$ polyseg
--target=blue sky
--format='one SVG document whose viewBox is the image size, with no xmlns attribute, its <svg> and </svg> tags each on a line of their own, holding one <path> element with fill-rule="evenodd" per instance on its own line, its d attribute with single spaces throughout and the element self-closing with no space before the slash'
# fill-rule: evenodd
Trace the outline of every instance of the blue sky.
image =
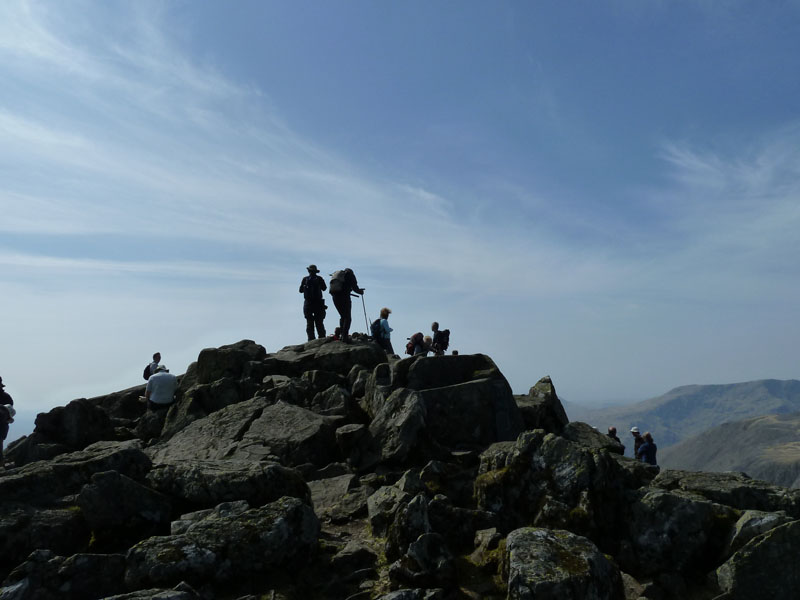
<svg viewBox="0 0 800 600">
<path fill-rule="evenodd" d="M 0 305 L 3 321 L 0 373 L 25 416 L 15 428 L 21 435 L 37 411 L 138 384 L 142 367 L 157 349 L 172 372 L 182 372 L 203 348 L 252 338 L 272 351 L 305 339 L 299 281 L 312 261 L 326 273 L 350 265 L 360 279 L 370 320 L 383 305 L 392 308 L 395 348 L 435 319 L 452 330 L 453 348 L 492 355 L 519 394 L 549 373 L 563 399 L 583 403 L 642 400 L 679 385 L 796 377 L 800 189 L 800 3 L 612 1 L 570 2 L 9 2 L 0 3 Z"/>
</svg>

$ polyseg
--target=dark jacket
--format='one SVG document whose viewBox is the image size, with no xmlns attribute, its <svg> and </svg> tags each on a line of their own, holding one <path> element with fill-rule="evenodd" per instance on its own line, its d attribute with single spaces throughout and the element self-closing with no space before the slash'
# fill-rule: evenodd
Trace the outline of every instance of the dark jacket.
<svg viewBox="0 0 800 600">
<path fill-rule="evenodd" d="M 649 442 L 645 441 L 640 447 L 638 451 L 641 461 L 647 463 L 651 465 L 657 465 L 656 457 L 657 447 L 654 442 Z"/>
<path fill-rule="evenodd" d="M 1 389 L 0 390 L 0 404 L 7 405 L 13 405 L 14 403 L 12 398 L 8 393 Z"/>
<path fill-rule="evenodd" d="M 327 288 L 326 284 L 323 278 L 315 274 L 304 277 L 300 285 L 299 292 L 304 294 L 306 302 L 317 304 L 321 304 L 323 301 L 323 293 Z"/>
</svg>

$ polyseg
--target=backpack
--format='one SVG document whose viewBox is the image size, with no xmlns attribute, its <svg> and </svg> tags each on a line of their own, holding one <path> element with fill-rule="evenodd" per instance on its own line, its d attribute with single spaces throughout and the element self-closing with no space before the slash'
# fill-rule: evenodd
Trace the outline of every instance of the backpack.
<svg viewBox="0 0 800 600">
<path fill-rule="evenodd" d="M 144 369 L 143 373 L 143 377 L 145 380 L 149 380 L 150 375 L 151 377 L 150 367 L 150 363 L 148 363 Z"/>
<path fill-rule="evenodd" d="M 6 405 L 0 404 L 0 423 L 10 424 L 15 420 L 13 419 L 14 409 L 10 405 Z"/>
<path fill-rule="evenodd" d="M 304 298 L 311 302 L 319 301 L 322 296 L 320 284 L 321 278 L 308 276 L 305 280 Z"/>
<path fill-rule="evenodd" d="M 381 329 L 381 319 L 379 318 L 372 322 L 370 326 L 370 330 L 371 334 L 374 340 L 383 339 L 383 333 Z"/>
<path fill-rule="evenodd" d="M 344 270 L 338 270 L 333 273 L 330 280 L 329 289 L 331 294 L 335 294 L 345 292 L 347 288 L 346 283 L 346 269 Z"/>
<path fill-rule="evenodd" d="M 439 348 L 443 351 L 447 351 L 449 344 L 449 337 L 450 333 L 449 329 L 444 329 L 446 330 L 441 331 L 441 336 L 439 342 Z"/>
<path fill-rule="evenodd" d="M 414 349 L 416 345 L 422 346 L 424 341 L 424 337 L 421 332 L 417 332 L 410 337 L 408 342 L 406 345 L 406 354 L 414 356 Z"/>
</svg>

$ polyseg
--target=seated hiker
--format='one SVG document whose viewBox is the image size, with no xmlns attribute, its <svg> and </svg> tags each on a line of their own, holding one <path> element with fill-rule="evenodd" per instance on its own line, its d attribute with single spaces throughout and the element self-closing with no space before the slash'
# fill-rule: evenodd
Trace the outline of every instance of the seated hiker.
<svg viewBox="0 0 800 600">
<path fill-rule="evenodd" d="M 650 432 L 645 432 L 642 437 L 643 438 L 643 442 L 639 448 L 638 452 L 641 461 L 657 467 L 656 455 L 657 447 Z"/>
<path fill-rule="evenodd" d="M 449 329 L 441 330 L 440 331 L 438 322 L 432 322 L 431 328 L 433 332 L 432 345 L 432 350 L 435 355 L 440 356 L 445 354 L 449 344 L 449 339 L 450 333 Z"/>
<path fill-rule="evenodd" d="M 392 328 L 389 325 L 388 318 L 392 311 L 389 308 L 383 307 L 380 312 L 380 318 L 372 323 L 370 327 L 373 339 L 389 354 L 395 354 L 390 340 Z"/>
<path fill-rule="evenodd" d="M 154 410 L 166 408 L 174 402 L 174 395 L 177 388 L 177 377 L 169 373 L 168 369 L 163 365 L 159 365 L 156 372 L 148 380 L 145 390 L 145 396 L 148 408 Z"/>
</svg>

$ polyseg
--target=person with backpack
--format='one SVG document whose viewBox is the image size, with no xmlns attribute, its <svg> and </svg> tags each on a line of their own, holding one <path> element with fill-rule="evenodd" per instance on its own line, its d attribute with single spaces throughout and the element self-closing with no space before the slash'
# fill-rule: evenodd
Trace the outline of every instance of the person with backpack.
<svg viewBox="0 0 800 600">
<path fill-rule="evenodd" d="M 645 432 L 643 436 L 642 435 L 643 442 L 638 450 L 638 456 L 641 461 L 653 466 L 657 466 L 656 453 L 657 455 L 657 447 L 650 432 Z"/>
<path fill-rule="evenodd" d="M 159 352 L 153 353 L 153 361 L 146 366 L 143 372 L 143 378 L 148 381 L 150 376 L 156 373 L 159 364 L 161 359 L 161 356 Z"/>
<path fill-rule="evenodd" d="M 13 398 L 4 390 L 5 386 L 2 381 L 2 377 L 0 377 L 0 470 L 5 468 L 3 449 L 5 440 L 8 434 L 10 423 L 14 421 L 15 410 L 13 406 Z"/>
<path fill-rule="evenodd" d="M 449 346 L 449 339 L 450 333 L 449 329 L 441 330 L 440 331 L 438 322 L 433 322 L 431 326 L 433 333 L 432 344 L 432 348 L 434 355 L 439 356 L 444 355 Z"/>
<path fill-rule="evenodd" d="M 383 307 L 380 312 L 380 318 L 374 321 L 371 325 L 371 333 L 374 340 L 389 354 L 395 354 L 390 340 L 392 328 L 388 325 L 388 319 L 389 315 L 392 311 L 389 308 Z"/>
<path fill-rule="evenodd" d="M 346 343 L 350 343 L 350 338 L 349 333 L 352 320 L 351 314 L 352 308 L 351 291 L 363 296 L 365 289 L 359 287 L 355 274 L 350 267 L 342 270 L 338 270 L 331 274 L 329 290 L 336 308 L 340 315 L 341 341 Z"/>
<path fill-rule="evenodd" d="M 317 338 L 322 339 L 326 337 L 324 322 L 327 307 L 325 304 L 322 292 L 327 289 L 324 279 L 318 276 L 319 270 L 313 263 L 307 267 L 309 275 L 303 278 L 300 285 L 299 292 L 304 294 L 304 302 L 303 311 L 307 324 L 306 328 L 308 341 L 315 340 L 314 331 L 316 326 Z"/>
</svg>

